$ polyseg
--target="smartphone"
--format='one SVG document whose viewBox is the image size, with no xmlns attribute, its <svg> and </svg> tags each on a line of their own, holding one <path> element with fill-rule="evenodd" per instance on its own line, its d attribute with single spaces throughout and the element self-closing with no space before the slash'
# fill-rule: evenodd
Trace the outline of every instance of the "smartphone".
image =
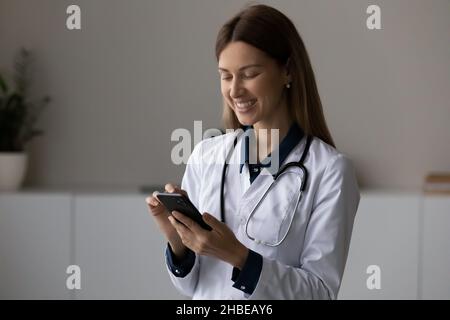
<svg viewBox="0 0 450 320">
<path fill-rule="evenodd" d="M 186 196 L 176 193 L 158 193 L 157 197 L 160 201 L 166 208 L 170 212 L 177 211 L 187 216 L 193 220 L 197 223 L 204 229 L 210 231 L 213 229 L 209 225 L 204 222 L 202 215 Z"/>
</svg>

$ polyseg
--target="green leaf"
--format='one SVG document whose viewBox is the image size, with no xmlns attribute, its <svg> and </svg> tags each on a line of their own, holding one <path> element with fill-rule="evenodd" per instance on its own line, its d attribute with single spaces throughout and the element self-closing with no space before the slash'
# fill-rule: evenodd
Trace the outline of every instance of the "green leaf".
<svg viewBox="0 0 450 320">
<path fill-rule="evenodd" d="M 0 87 L 2 91 L 5 95 L 8 93 L 8 87 L 6 82 L 3 78 L 1 74 L 0 75 Z"/>
<path fill-rule="evenodd" d="M 17 151 L 24 150 L 26 143 L 33 138 L 44 134 L 44 130 L 36 129 L 35 125 L 42 111 L 50 102 L 50 98 L 46 96 L 39 100 L 33 101 L 33 98 L 28 95 L 32 77 L 32 56 L 31 52 L 25 49 L 21 49 L 14 62 L 14 73 L 13 80 L 15 85 L 14 90 L 10 91 L 4 78 L 0 74 L 0 151 Z"/>
</svg>

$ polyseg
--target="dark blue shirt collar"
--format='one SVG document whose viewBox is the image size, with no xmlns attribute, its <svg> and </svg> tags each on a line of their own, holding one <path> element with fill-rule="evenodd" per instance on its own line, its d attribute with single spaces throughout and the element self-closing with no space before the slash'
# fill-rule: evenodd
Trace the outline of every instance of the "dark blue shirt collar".
<svg viewBox="0 0 450 320">
<path fill-rule="evenodd" d="M 279 165 L 281 165 L 289 154 L 300 141 L 303 137 L 304 133 L 300 126 L 295 122 L 291 126 L 288 132 L 279 145 L 277 152 L 279 152 Z M 242 144 L 241 149 L 240 173 L 242 173 L 242 169 L 245 164 L 249 164 L 249 143 L 250 139 L 248 138 L 249 134 L 254 134 L 253 130 L 247 130 L 253 128 L 250 126 L 244 126 L 243 129 L 244 131 Z M 262 163 L 252 164 L 252 166 L 263 167 L 269 167 L 271 164 L 267 157 Z M 270 157 L 270 154 L 267 156 Z"/>
</svg>

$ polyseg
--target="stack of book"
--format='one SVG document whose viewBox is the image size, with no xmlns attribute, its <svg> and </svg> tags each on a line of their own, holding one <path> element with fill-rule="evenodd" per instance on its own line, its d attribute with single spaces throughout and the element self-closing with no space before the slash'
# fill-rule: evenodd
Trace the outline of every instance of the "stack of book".
<svg viewBox="0 0 450 320">
<path fill-rule="evenodd" d="M 450 173 L 445 173 L 441 172 L 443 173 L 431 173 L 426 176 L 424 186 L 424 192 L 428 194 L 449 194 L 450 196 Z"/>
</svg>

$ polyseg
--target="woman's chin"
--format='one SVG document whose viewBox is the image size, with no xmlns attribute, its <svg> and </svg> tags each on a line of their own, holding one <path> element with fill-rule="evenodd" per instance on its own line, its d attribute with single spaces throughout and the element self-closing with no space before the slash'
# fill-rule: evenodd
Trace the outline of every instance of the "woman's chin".
<svg viewBox="0 0 450 320">
<path fill-rule="evenodd" d="M 236 116 L 238 120 L 242 125 L 249 126 L 254 125 L 259 120 L 253 115 L 243 115 L 237 114 Z"/>
<path fill-rule="evenodd" d="M 255 125 L 253 124 L 257 122 L 253 119 L 248 119 L 238 118 L 239 121 L 241 125 L 248 126 L 250 126 Z"/>
</svg>

